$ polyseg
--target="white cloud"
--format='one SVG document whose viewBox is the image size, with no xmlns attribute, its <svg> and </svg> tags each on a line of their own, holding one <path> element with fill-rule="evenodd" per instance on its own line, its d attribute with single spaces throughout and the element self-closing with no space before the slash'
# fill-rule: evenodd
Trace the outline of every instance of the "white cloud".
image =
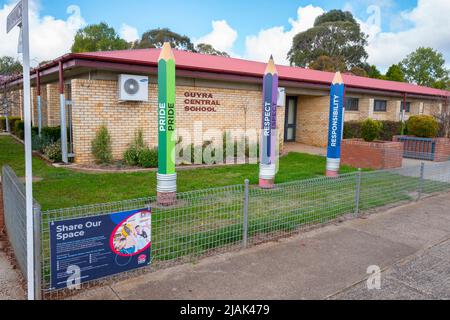
<svg viewBox="0 0 450 320">
<path fill-rule="evenodd" d="M 30 1 L 29 23 L 30 27 L 30 54 L 32 61 L 32 65 L 36 65 L 39 61 L 50 60 L 69 52 L 75 35 L 77 30 L 86 24 L 81 15 L 80 8 L 75 5 L 68 6 L 66 13 L 68 14 L 67 20 L 57 19 L 51 16 L 41 16 L 39 6 L 36 0 Z M 6 28 L 2 27 L 0 30 L 0 56 L 7 55 L 15 57 L 20 57 L 17 53 L 18 46 L 19 30 L 17 27 L 8 34 L 6 34 Z M 7 17 L 14 5 L 6 4 L 0 10 L 0 26 L 6 26 Z"/>
<path fill-rule="evenodd" d="M 291 26 L 290 30 L 285 30 L 284 26 L 277 26 L 267 29 L 262 30 L 256 35 L 246 36 L 246 47 L 245 58 L 266 62 L 272 54 L 277 64 L 289 64 L 287 57 L 288 51 L 291 50 L 293 37 L 298 33 L 306 30 L 313 26 L 315 19 L 325 11 L 322 8 L 309 5 L 305 7 L 299 7 L 297 13 L 297 20 L 289 19 L 289 23 Z"/>
<path fill-rule="evenodd" d="M 124 23 L 123 23 L 120 30 L 120 34 L 121 38 L 122 38 L 128 42 L 132 42 L 138 40 L 139 38 L 138 30 L 135 28 Z"/>
<path fill-rule="evenodd" d="M 362 29 L 370 35 L 369 45 L 367 49 L 369 56 L 369 63 L 377 65 L 380 69 L 385 70 L 391 65 L 399 62 L 410 53 L 422 46 L 429 46 L 443 53 L 448 63 L 450 59 L 450 21 L 447 16 L 450 11 L 450 1 L 446 0 L 419 0 L 416 8 L 402 13 L 400 17 L 405 23 L 413 26 L 411 28 L 397 32 L 382 32 L 381 29 L 372 23 L 362 23 Z"/>
<path fill-rule="evenodd" d="M 212 21 L 212 31 L 209 33 L 193 41 L 195 45 L 200 43 L 204 43 L 212 45 L 215 49 L 220 51 L 224 51 L 232 55 L 232 51 L 234 44 L 238 37 L 237 31 L 232 28 L 225 20 L 220 20 L 218 21 Z"/>
</svg>

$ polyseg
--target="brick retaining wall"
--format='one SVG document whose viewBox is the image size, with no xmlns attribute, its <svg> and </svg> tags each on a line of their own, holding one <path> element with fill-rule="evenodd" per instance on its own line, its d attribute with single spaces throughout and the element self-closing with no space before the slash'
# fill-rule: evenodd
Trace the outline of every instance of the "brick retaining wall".
<svg viewBox="0 0 450 320">
<path fill-rule="evenodd" d="M 399 142 L 366 142 L 360 139 L 345 139 L 342 141 L 341 152 L 341 160 L 342 164 L 348 165 L 359 168 L 364 168 L 377 170 L 380 169 L 387 169 L 398 168 L 402 166 L 403 154 L 403 144 Z"/>
</svg>

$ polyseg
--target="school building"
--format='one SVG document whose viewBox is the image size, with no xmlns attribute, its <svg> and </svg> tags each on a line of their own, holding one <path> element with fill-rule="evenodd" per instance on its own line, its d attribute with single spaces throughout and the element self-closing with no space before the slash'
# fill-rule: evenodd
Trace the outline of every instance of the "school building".
<svg viewBox="0 0 450 320">
<path fill-rule="evenodd" d="M 92 163 L 91 142 L 100 126 L 107 125 L 112 138 L 114 157 L 121 160 L 137 129 L 143 129 L 145 141 L 151 146 L 156 146 L 158 133 L 157 126 L 158 114 L 157 65 L 160 49 L 144 49 L 106 52 L 67 54 L 32 71 L 32 125 L 37 126 L 38 117 L 37 106 L 37 95 L 42 99 L 42 126 L 60 126 L 61 115 L 65 116 L 69 132 L 69 153 L 76 163 Z M 176 113 L 177 129 L 186 132 L 197 130 L 207 131 L 212 128 L 224 131 L 236 129 L 261 129 L 262 95 L 262 79 L 266 64 L 252 61 L 173 50 L 177 64 Z M 279 134 L 284 143 L 295 142 L 322 147 L 326 146 L 329 114 L 329 89 L 333 77 L 332 73 L 287 66 L 277 66 L 280 80 L 279 86 L 285 89 L 286 97 L 277 112 Z M 448 108 L 449 91 L 440 90 L 403 83 L 366 78 L 345 74 L 343 78 L 346 85 L 346 107 L 345 120 L 362 120 L 368 118 L 397 121 L 401 119 L 403 102 L 406 101 L 406 115 L 439 113 Z M 10 93 L 17 102 L 11 116 L 23 116 L 21 78 L 9 79 L 7 85 L 14 90 Z M 61 114 L 61 93 L 65 98 L 65 112 Z M 201 121 L 201 129 L 195 124 Z"/>
</svg>

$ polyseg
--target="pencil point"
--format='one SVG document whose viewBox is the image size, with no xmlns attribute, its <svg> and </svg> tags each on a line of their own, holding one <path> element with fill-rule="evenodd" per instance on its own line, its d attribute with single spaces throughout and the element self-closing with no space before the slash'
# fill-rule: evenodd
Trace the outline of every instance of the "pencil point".
<svg viewBox="0 0 450 320">
<path fill-rule="evenodd" d="M 277 71 L 274 60 L 272 54 L 267 65 L 265 72 L 265 74 L 277 74 Z"/>
<path fill-rule="evenodd" d="M 344 84 L 343 78 L 340 72 L 338 72 L 340 71 L 336 72 L 332 82 L 332 84 Z"/>
<path fill-rule="evenodd" d="M 171 46 L 169 42 L 165 42 L 162 47 L 161 52 L 159 58 L 159 60 L 171 60 L 169 59 L 175 60 Z"/>
</svg>

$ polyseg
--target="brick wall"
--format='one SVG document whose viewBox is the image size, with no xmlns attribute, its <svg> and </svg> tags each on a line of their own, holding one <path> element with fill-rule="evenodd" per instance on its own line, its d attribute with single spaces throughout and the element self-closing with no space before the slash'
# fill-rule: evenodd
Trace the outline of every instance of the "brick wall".
<svg viewBox="0 0 450 320">
<path fill-rule="evenodd" d="M 53 127 L 60 125 L 60 98 L 59 91 L 57 83 L 46 84 L 46 99 L 45 99 L 47 107 L 47 125 Z"/>
<path fill-rule="evenodd" d="M 145 142 L 151 146 L 157 146 L 157 84 L 149 84 L 149 95 L 150 99 L 148 103 L 118 102 L 117 97 L 117 81 L 74 79 L 72 83 L 73 117 L 74 150 L 77 163 L 88 163 L 93 161 L 91 153 L 91 142 L 98 128 L 103 124 L 107 126 L 113 142 L 113 155 L 115 159 L 122 159 L 124 152 L 132 141 L 135 132 L 139 127 L 143 129 Z M 201 121 L 204 140 L 210 140 L 209 134 L 221 140 L 223 131 L 238 129 L 261 129 L 261 123 L 262 95 L 260 90 L 244 90 L 187 86 L 178 85 L 176 93 L 176 105 L 177 111 L 176 120 L 179 137 L 185 132 L 192 136 L 194 132 L 194 124 Z M 215 106 L 216 112 L 197 112 L 185 111 L 185 92 L 211 93 L 214 100 L 219 100 L 220 106 Z M 281 136 L 284 129 L 284 108 L 278 108 L 278 130 Z M 203 142 L 189 141 L 198 145 Z M 246 117 L 244 106 L 248 107 Z M 210 129 L 216 129 L 216 133 L 211 132 Z M 184 143 L 190 143 L 185 137 Z"/>
<path fill-rule="evenodd" d="M 297 119 L 296 141 L 300 143 L 317 146 L 327 146 L 327 140 L 329 117 L 329 108 L 330 100 L 329 96 L 317 97 L 305 96 L 301 96 L 298 98 Z"/>
<path fill-rule="evenodd" d="M 403 154 L 403 144 L 399 142 L 367 142 L 357 139 L 344 139 L 341 148 L 341 164 L 348 165 L 359 168 L 368 168 L 377 170 L 380 169 L 387 169 L 398 168 L 402 166 Z"/>
</svg>

